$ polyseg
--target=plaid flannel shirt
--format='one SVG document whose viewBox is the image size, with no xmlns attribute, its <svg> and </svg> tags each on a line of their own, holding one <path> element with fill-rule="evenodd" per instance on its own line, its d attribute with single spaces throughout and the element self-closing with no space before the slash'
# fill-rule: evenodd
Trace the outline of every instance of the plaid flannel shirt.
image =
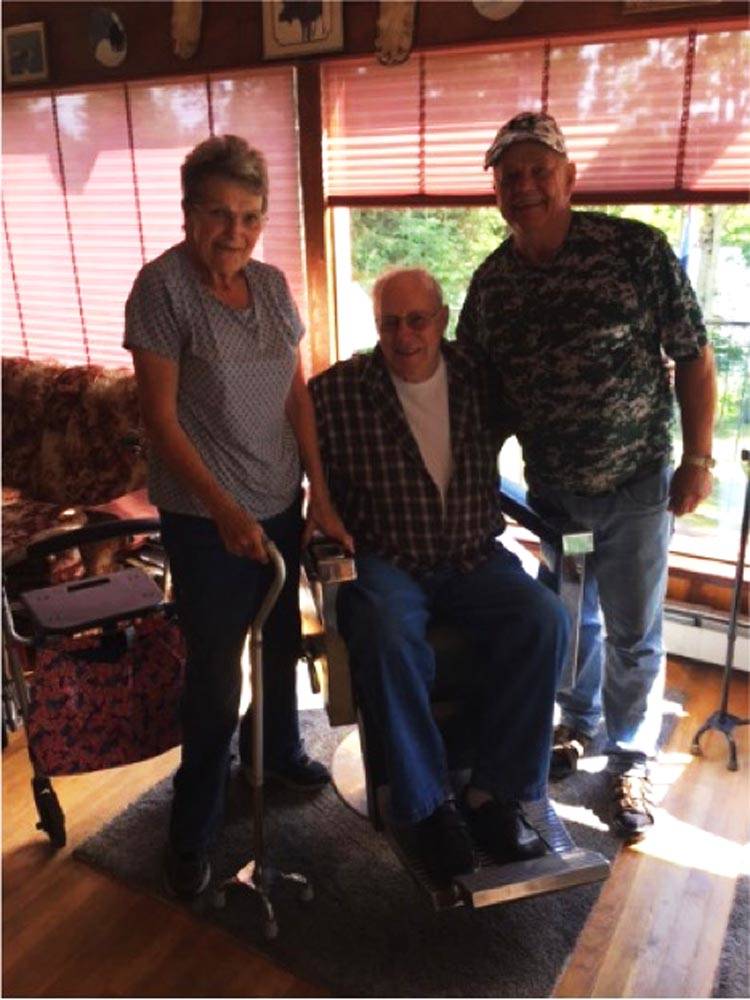
<svg viewBox="0 0 750 1000">
<path fill-rule="evenodd" d="M 460 345 L 443 341 L 442 349 L 447 367 L 453 470 L 443 507 L 439 490 L 426 468 L 403 411 L 379 347 L 372 353 L 340 362 L 310 381 L 322 456 L 332 497 L 360 552 L 376 554 L 417 576 L 446 565 L 467 572 L 488 556 L 504 526 L 498 495 L 497 455 L 503 436 L 490 414 L 483 373 L 474 354 Z"/>
</svg>

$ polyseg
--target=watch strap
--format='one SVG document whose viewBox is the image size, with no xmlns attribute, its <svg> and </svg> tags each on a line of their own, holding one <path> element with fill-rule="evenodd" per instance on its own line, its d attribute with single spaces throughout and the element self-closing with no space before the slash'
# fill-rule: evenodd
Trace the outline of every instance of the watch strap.
<svg viewBox="0 0 750 1000">
<path fill-rule="evenodd" d="M 716 460 L 710 456 L 703 456 L 683 454 L 682 459 L 682 464 L 687 465 L 692 465 L 700 467 L 709 471 L 713 469 L 716 464 Z"/>
</svg>

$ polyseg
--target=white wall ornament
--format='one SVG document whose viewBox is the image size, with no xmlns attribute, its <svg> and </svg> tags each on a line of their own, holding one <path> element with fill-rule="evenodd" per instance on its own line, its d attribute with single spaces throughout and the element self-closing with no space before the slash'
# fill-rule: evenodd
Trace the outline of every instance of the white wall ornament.
<svg viewBox="0 0 750 1000">
<path fill-rule="evenodd" d="M 173 0 L 172 11 L 172 37 L 175 55 L 182 59 L 189 59 L 196 53 L 199 44 L 202 12 L 202 0 Z"/>
<path fill-rule="evenodd" d="M 490 20 L 497 21 L 507 18 L 512 14 L 520 7 L 523 0 L 473 0 L 473 5 L 480 15 Z"/>
<path fill-rule="evenodd" d="M 393 65 L 405 62 L 411 51 L 414 28 L 416 2 L 402 2 L 402 0 L 380 0 L 375 45 L 378 61 L 386 65 Z"/>
<path fill-rule="evenodd" d="M 89 39 L 94 57 L 100 64 L 108 68 L 116 68 L 125 60 L 127 53 L 127 35 L 122 21 L 117 13 L 109 8 L 97 7 L 89 13 Z"/>
</svg>

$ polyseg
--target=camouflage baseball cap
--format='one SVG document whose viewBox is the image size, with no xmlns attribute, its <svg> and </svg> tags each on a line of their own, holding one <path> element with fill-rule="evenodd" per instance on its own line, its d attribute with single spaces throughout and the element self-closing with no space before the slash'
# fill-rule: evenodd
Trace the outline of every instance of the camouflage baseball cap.
<svg viewBox="0 0 750 1000">
<path fill-rule="evenodd" d="M 560 154 L 567 155 L 565 140 L 554 118 L 545 113 L 525 111 L 518 114 L 503 125 L 497 133 L 493 142 L 485 154 L 484 169 L 488 168 L 496 162 L 507 147 L 516 142 L 525 141 L 535 141 L 543 144 Z"/>
</svg>

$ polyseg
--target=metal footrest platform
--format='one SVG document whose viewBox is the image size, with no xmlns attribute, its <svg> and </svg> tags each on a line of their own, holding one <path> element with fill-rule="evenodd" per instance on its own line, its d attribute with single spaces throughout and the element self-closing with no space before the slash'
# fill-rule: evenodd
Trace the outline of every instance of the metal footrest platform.
<svg viewBox="0 0 750 1000">
<path fill-rule="evenodd" d="M 524 813 L 549 848 L 549 854 L 529 860 L 499 864 L 483 852 L 479 852 L 480 867 L 474 872 L 441 883 L 424 866 L 408 830 L 386 823 L 386 834 L 395 852 L 412 876 L 426 893 L 437 910 L 464 905 L 479 908 L 561 890 L 606 879 L 610 871 L 609 861 L 600 853 L 576 847 L 548 799 L 540 802 L 524 803 Z M 381 803 L 383 815 L 387 817 L 387 789 L 379 789 L 386 792 Z"/>
</svg>

